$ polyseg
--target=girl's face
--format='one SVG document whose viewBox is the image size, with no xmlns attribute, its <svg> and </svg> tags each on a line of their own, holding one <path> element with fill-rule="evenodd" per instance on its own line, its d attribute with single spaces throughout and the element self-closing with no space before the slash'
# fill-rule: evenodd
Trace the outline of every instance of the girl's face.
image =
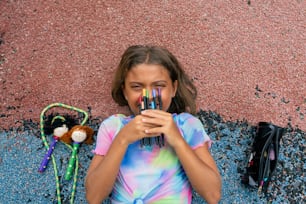
<svg viewBox="0 0 306 204">
<path fill-rule="evenodd" d="M 141 95 L 142 97 L 143 89 L 148 89 L 150 96 L 149 95 L 151 101 L 152 97 L 152 90 L 154 89 L 158 90 L 160 87 L 161 93 L 163 106 L 163 110 L 167 111 L 170 106 L 172 99 L 175 95 L 177 88 L 177 81 L 173 82 L 172 81 L 169 74 L 167 69 L 160 65 L 150 64 L 140 64 L 131 68 L 128 72 L 125 81 L 124 86 L 122 87 L 124 95 L 127 101 L 130 108 L 135 115 L 139 113 L 138 100 Z"/>
</svg>

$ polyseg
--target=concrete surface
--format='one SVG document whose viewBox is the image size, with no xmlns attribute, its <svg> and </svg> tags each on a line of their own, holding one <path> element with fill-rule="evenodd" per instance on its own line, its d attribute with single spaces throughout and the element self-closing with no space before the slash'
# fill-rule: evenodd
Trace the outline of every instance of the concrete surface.
<svg viewBox="0 0 306 204">
<path fill-rule="evenodd" d="M 165 46 L 177 56 L 198 87 L 200 93 L 197 101 L 199 108 L 216 112 L 226 120 L 246 119 L 254 125 L 259 121 L 269 121 L 284 127 L 289 123 L 305 131 L 306 98 L 306 4 L 304 0 L 282 1 L 219 1 L 90 1 L 34 1 L 0 1 L 0 34 L 1 38 L 0 89 L 0 127 L 5 128 L 21 125 L 24 119 L 38 120 L 41 109 L 51 103 L 60 102 L 86 109 L 90 106 L 93 116 L 104 117 L 111 114 L 124 111 L 113 103 L 110 94 L 110 83 L 112 74 L 118 63 L 121 54 L 130 44 L 154 44 Z"/>
</svg>

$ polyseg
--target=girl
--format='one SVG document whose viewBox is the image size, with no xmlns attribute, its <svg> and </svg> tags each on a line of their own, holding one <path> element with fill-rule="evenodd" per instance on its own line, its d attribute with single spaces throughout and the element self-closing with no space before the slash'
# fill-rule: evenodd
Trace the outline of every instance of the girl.
<svg viewBox="0 0 306 204">
<path fill-rule="evenodd" d="M 197 94 L 196 89 L 181 67 L 177 59 L 166 49 L 154 46 L 136 46 L 128 47 L 123 55 L 115 75 L 112 90 L 112 97 L 120 106 L 128 106 L 131 112 L 130 116 L 119 114 L 111 116 L 102 122 L 98 132 L 95 153 L 86 176 L 86 197 L 90 204 L 100 203 L 110 195 L 112 203 L 163 203 L 167 204 L 186 203 L 191 203 L 192 197 L 192 187 L 209 203 L 218 203 L 221 196 L 221 179 L 215 163 L 209 151 L 211 140 L 205 132 L 200 121 L 192 115 L 196 113 L 195 99 Z M 139 97 L 143 94 L 143 89 L 149 90 L 160 89 L 162 98 L 162 110 L 152 109 L 139 111 Z M 140 141 L 144 138 L 155 137 L 162 134 L 166 142 L 164 146 L 153 145 L 149 146 L 141 146 Z"/>
</svg>

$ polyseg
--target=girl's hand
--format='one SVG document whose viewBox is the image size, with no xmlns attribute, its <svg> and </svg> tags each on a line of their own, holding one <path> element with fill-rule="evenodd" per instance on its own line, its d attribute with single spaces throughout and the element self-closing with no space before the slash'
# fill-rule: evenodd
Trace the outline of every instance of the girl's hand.
<svg viewBox="0 0 306 204">
<path fill-rule="evenodd" d="M 141 112 L 141 116 L 143 116 L 141 119 L 144 124 L 143 129 L 144 127 L 144 132 L 146 137 L 150 137 L 159 135 L 163 133 L 169 145 L 173 147 L 177 146 L 179 143 L 183 141 L 183 138 L 174 120 L 173 119 L 172 114 L 161 110 L 145 110 Z"/>
<path fill-rule="evenodd" d="M 152 124 L 144 122 L 146 120 L 147 116 L 141 115 L 136 115 L 132 120 L 121 129 L 118 136 L 124 141 L 129 144 L 133 143 L 136 141 L 141 139 L 145 137 L 152 137 L 158 135 L 156 134 L 146 133 L 146 130 L 155 127 L 157 127 L 157 125 Z"/>
</svg>

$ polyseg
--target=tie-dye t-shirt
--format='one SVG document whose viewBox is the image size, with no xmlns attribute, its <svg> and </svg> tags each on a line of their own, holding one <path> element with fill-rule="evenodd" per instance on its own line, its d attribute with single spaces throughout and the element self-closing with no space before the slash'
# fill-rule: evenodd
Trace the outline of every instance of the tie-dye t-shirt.
<svg viewBox="0 0 306 204">
<path fill-rule="evenodd" d="M 112 203 L 121 203 L 125 204 L 134 203 L 162 203 L 166 204 L 173 203 L 191 203 L 192 190 L 187 177 L 173 149 L 166 144 L 161 148 L 156 144 L 149 146 L 141 146 L 139 141 L 129 145 L 122 162 L 120 168 L 111 196 Z M 182 135 L 187 143 L 194 149 L 198 147 L 203 146 L 205 142 L 209 142 L 209 146 L 211 140 L 205 132 L 202 124 L 199 119 L 187 113 L 173 114 L 172 115 Z M 105 155 L 114 139 L 121 128 L 131 120 L 134 116 L 126 116 L 121 114 L 117 114 L 110 117 L 103 121 L 98 131 L 96 147 L 93 153 L 100 155 Z"/>
</svg>

